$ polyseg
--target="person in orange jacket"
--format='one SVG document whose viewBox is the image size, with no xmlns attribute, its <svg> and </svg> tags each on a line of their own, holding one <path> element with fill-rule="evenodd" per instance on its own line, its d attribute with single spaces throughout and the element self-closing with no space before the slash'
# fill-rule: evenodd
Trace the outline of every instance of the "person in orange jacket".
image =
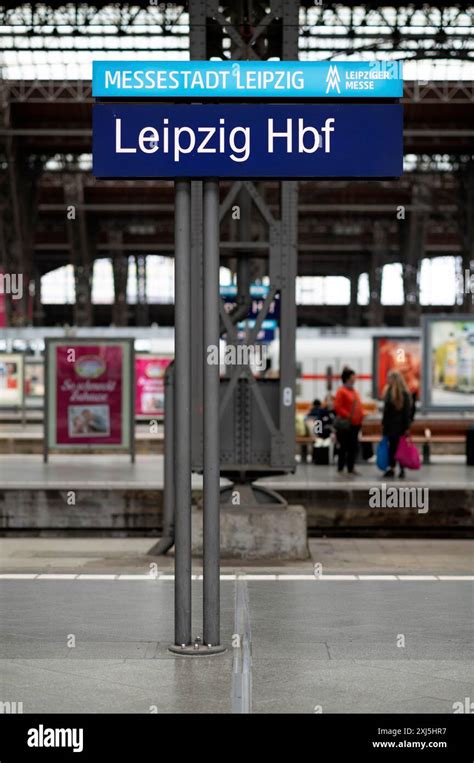
<svg viewBox="0 0 474 763">
<path fill-rule="evenodd" d="M 341 473 L 346 465 L 349 474 L 358 474 L 354 467 L 358 443 L 358 436 L 364 416 L 361 399 L 359 394 L 354 387 L 356 375 L 352 369 L 345 367 L 341 375 L 342 386 L 337 391 L 334 404 L 334 408 L 336 415 L 334 425 L 339 446 L 338 467 L 338 473 Z"/>
</svg>

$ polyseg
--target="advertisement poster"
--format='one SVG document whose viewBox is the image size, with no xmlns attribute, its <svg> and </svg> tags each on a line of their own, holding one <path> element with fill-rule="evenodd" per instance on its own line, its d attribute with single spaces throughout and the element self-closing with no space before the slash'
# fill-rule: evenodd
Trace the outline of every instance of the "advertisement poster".
<svg viewBox="0 0 474 763">
<path fill-rule="evenodd" d="M 7 324 L 7 312 L 6 297 L 3 291 L 0 291 L 0 328 L 6 328 Z M 2 275 L 2 271 L 0 271 L 0 276 Z"/>
<path fill-rule="evenodd" d="M 44 361 L 39 359 L 35 361 L 31 360 L 27 360 L 25 367 L 25 395 L 28 397 L 44 397 L 45 384 L 44 383 Z"/>
<path fill-rule="evenodd" d="M 164 357 L 148 355 L 137 355 L 135 359 L 135 414 L 138 416 L 164 416 L 164 377 L 166 368 L 172 360 L 172 357 Z"/>
<path fill-rule="evenodd" d="M 390 371 L 397 371 L 402 374 L 411 394 L 419 401 L 421 394 L 421 343 L 418 338 L 400 337 L 375 337 L 374 342 L 374 397 L 379 400 L 383 399 L 384 389 L 387 383 L 387 378 Z"/>
<path fill-rule="evenodd" d="M 474 318 L 461 319 L 455 316 L 451 319 L 444 318 L 440 319 L 431 318 L 426 324 L 426 348 L 429 373 L 429 384 L 427 390 L 427 401 L 429 405 L 447 407 L 474 408 Z"/>
<path fill-rule="evenodd" d="M 24 375 L 24 355 L 17 353 L 0 353 L 0 407 L 22 407 L 24 399 L 23 383 Z"/>
<path fill-rule="evenodd" d="M 49 340 L 47 351 L 48 373 L 48 411 L 49 445 L 54 448 L 71 447 L 78 448 L 90 446 L 129 449 L 131 426 L 131 366 L 133 350 L 129 340 Z"/>
</svg>

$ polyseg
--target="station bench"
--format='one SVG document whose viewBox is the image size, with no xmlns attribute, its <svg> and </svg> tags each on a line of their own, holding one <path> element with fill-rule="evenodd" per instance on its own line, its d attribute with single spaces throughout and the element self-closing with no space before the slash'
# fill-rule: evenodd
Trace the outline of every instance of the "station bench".
<svg viewBox="0 0 474 763">
<path fill-rule="evenodd" d="M 426 429 L 423 435 L 416 435 L 412 434 L 411 438 L 414 444 L 422 445 L 423 462 L 425 465 L 430 463 L 431 455 L 431 445 L 439 443 L 442 444 L 463 444 L 465 441 L 465 435 L 453 434 L 433 435 L 429 429 Z M 380 432 L 378 435 L 366 434 L 362 434 L 359 439 L 359 442 L 377 444 L 381 438 Z"/>
<path fill-rule="evenodd" d="M 435 444 L 449 444 L 462 445 L 466 440 L 466 435 L 469 428 L 474 425 L 474 420 L 460 419 L 456 420 L 424 419 L 414 420 L 410 429 L 413 442 L 422 446 L 423 464 L 429 464 L 431 456 L 431 446 Z M 381 420 L 370 420 L 364 423 L 359 440 L 361 444 L 366 443 L 377 444 L 381 439 Z M 311 435 L 306 436 L 296 436 L 296 443 L 300 448 L 302 461 L 305 462 L 309 446 L 313 444 L 316 438 Z"/>
<path fill-rule="evenodd" d="M 312 447 L 316 439 L 314 436 L 310 435 L 305 436 L 301 435 L 296 435 L 296 443 L 300 448 L 301 457 L 302 463 L 305 463 L 308 453 L 308 447 Z"/>
<path fill-rule="evenodd" d="M 423 464 L 430 464 L 431 446 L 435 444 L 454 444 L 461 445 L 465 443 L 467 431 L 474 423 L 472 419 L 438 419 L 419 415 L 421 416 L 411 424 L 410 431 L 413 442 L 422 446 Z M 360 442 L 378 443 L 381 438 L 381 420 L 368 420 L 363 424 Z"/>
</svg>

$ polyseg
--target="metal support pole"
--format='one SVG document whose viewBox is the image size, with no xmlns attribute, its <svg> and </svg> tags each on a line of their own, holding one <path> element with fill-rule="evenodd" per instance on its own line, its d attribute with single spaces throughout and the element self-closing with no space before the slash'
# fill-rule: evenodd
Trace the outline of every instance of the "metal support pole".
<svg viewBox="0 0 474 763">
<path fill-rule="evenodd" d="M 174 474 L 175 496 L 175 644 L 188 646 L 191 642 L 191 429 L 191 318 L 190 314 L 191 296 L 191 181 L 176 180 L 175 185 L 175 367 L 174 420 L 175 470 Z"/>
<path fill-rule="evenodd" d="M 214 647 L 220 645 L 220 455 L 219 432 L 219 389 L 220 385 L 218 356 L 219 352 L 219 184 L 217 180 L 206 180 L 204 184 L 203 213 L 204 240 L 203 253 L 203 320 L 204 348 L 203 395 L 204 409 L 203 416 L 204 438 L 203 465 L 203 638 L 205 645 Z M 215 360 L 216 356 L 210 349 L 217 347 L 217 364 Z"/>
<path fill-rule="evenodd" d="M 166 554 L 174 545 L 174 498 L 175 494 L 174 487 L 175 471 L 174 450 L 174 404 L 173 400 L 174 392 L 174 364 L 173 362 L 165 369 L 164 420 L 164 486 L 163 509 L 163 525 L 162 536 L 159 542 L 150 549 L 147 554 L 153 556 Z"/>
<path fill-rule="evenodd" d="M 174 365 L 172 364 L 166 369 L 165 376 L 164 434 L 165 439 L 164 448 L 164 476 L 165 480 L 164 487 L 163 528 L 163 537 L 172 539 L 174 535 L 174 464 L 173 460 L 174 448 L 174 403 L 173 399 L 174 393 Z"/>
</svg>

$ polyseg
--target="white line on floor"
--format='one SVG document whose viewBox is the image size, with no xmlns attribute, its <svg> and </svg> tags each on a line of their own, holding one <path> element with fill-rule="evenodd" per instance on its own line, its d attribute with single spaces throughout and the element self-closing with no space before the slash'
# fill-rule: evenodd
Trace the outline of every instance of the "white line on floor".
<svg viewBox="0 0 474 763">
<path fill-rule="evenodd" d="M 77 577 L 78 580 L 115 580 L 118 576 L 114 574 L 79 574 Z"/>
<path fill-rule="evenodd" d="M 235 584 L 234 627 L 234 636 L 239 636 L 239 642 L 233 646 L 232 685 L 232 713 L 237 714 L 248 714 L 252 712 L 252 650 L 251 623 L 247 580 L 241 576 Z"/>
<path fill-rule="evenodd" d="M 33 574 L 27 573 L 11 573 L 13 574 L 7 573 L 9 574 L 1 574 L 0 577 L 2 579 L 34 579 L 38 576 L 37 573 Z"/>
<path fill-rule="evenodd" d="M 270 581 L 290 581 L 301 582 L 305 581 L 326 582 L 338 582 L 355 581 L 359 582 L 374 581 L 381 582 L 412 581 L 417 582 L 440 581 L 444 582 L 448 581 L 474 581 L 474 575 L 431 575 L 361 574 L 322 575 L 300 574 L 258 574 L 241 572 L 234 574 L 223 573 L 220 577 L 221 581 L 233 581 L 240 580 L 265 582 Z M 0 573 L 0 580 L 39 580 L 43 581 L 58 580 L 103 581 L 174 581 L 174 574 L 158 574 L 85 574 L 63 573 Z M 203 577 L 202 573 L 191 575 L 193 581 L 202 581 Z"/>
</svg>

